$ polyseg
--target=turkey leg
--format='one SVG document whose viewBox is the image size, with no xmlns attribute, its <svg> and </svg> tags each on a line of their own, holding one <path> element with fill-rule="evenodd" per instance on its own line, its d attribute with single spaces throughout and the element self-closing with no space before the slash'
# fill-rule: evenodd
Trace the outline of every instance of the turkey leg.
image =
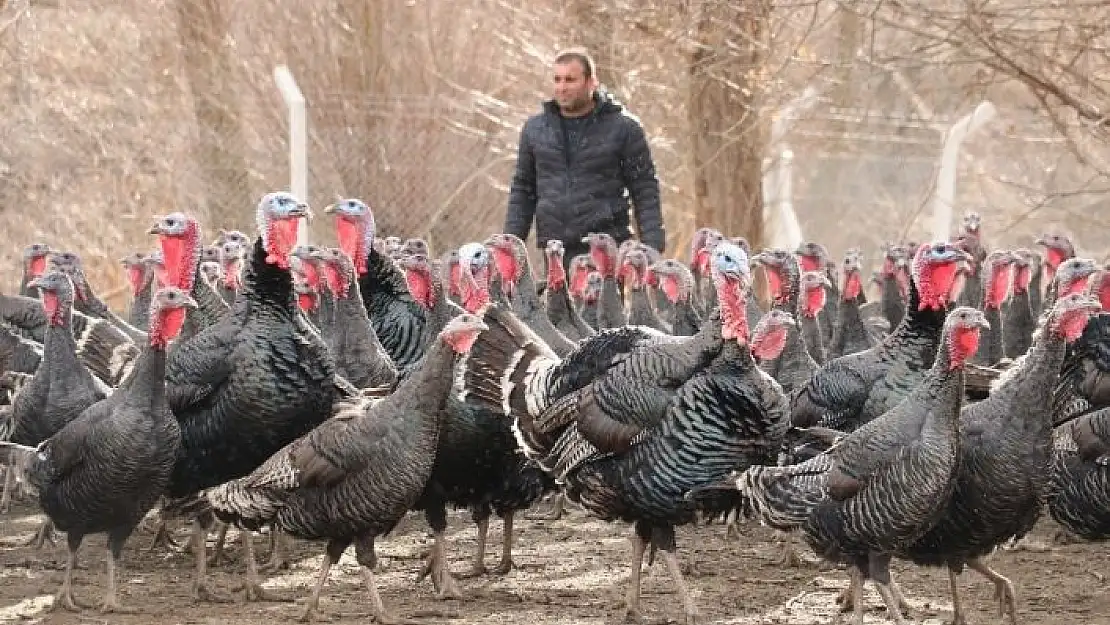
<svg viewBox="0 0 1110 625">
<path fill-rule="evenodd" d="M 953 617 L 950 625 L 967 625 L 960 602 L 958 583 L 958 573 L 953 569 L 949 568 L 949 582 L 953 608 Z"/>
<path fill-rule="evenodd" d="M 290 568 L 290 562 L 287 555 L 288 549 L 288 536 L 271 525 L 271 534 L 272 544 L 270 560 L 262 567 L 262 571 L 268 573 L 272 573 Z"/>
<path fill-rule="evenodd" d="M 12 491 L 15 487 L 16 479 L 15 469 L 14 464 L 6 467 L 5 474 L 5 478 L 2 496 L 0 496 L 0 513 L 5 513 L 9 511 L 12 501 Z"/>
<path fill-rule="evenodd" d="M 63 609 L 74 612 L 80 611 L 84 606 L 77 602 L 73 594 L 72 584 L 73 572 L 76 566 L 78 549 L 84 537 L 70 532 L 67 536 L 67 561 L 62 586 L 59 592 L 55 597 L 51 610 Z"/>
<path fill-rule="evenodd" d="M 682 576 L 681 568 L 674 550 L 664 549 L 661 554 L 665 565 L 676 586 L 676 589 L 683 603 L 686 625 L 695 625 L 697 619 L 698 613 L 697 607 Z"/>
<path fill-rule="evenodd" d="M 230 603 L 231 599 L 218 594 L 211 590 L 207 584 L 207 558 L 206 547 L 207 529 L 199 519 L 194 522 L 194 532 L 192 538 L 192 547 L 196 562 L 195 577 L 192 592 L 194 601 L 204 601 L 218 603 Z"/>
<path fill-rule="evenodd" d="M 498 567 L 493 571 L 500 575 L 505 575 L 509 573 L 515 565 L 512 559 L 512 550 L 513 538 L 514 512 L 510 510 L 505 515 L 503 519 L 503 532 L 502 557 Z"/>
<path fill-rule="evenodd" d="M 489 523 L 489 516 L 476 521 L 477 527 L 477 543 L 471 570 L 461 575 L 460 577 L 467 578 L 482 576 L 487 572 L 484 563 L 484 559 L 487 543 Z"/>
<path fill-rule="evenodd" d="M 401 622 L 396 617 L 386 611 L 376 584 L 374 569 L 376 565 L 376 555 L 374 545 L 374 537 L 364 535 L 356 539 L 355 547 L 356 551 L 356 559 L 360 565 L 363 577 L 370 594 L 371 604 L 374 616 L 378 623 L 384 625 L 395 625 Z"/>
<path fill-rule="evenodd" d="M 783 550 L 782 555 L 776 564 L 789 568 L 798 568 L 802 567 L 804 561 L 798 552 L 795 546 L 793 532 L 783 532 L 779 531 L 778 533 L 782 539 L 782 544 Z"/>
<path fill-rule="evenodd" d="M 351 541 L 341 540 L 330 540 L 327 545 L 316 584 L 303 612 L 299 618 L 301 622 L 311 621 L 314 613 L 318 607 L 320 595 L 333 565 L 340 560 L 343 553 L 349 545 Z"/>
<path fill-rule="evenodd" d="M 275 596 L 266 590 L 262 588 L 259 572 L 255 556 L 252 533 L 243 529 L 239 534 L 244 546 L 244 554 L 247 568 L 246 581 L 244 586 L 246 600 L 253 601 L 288 602 L 293 600 Z"/>
<path fill-rule="evenodd" d="M 124 607 L 119 603 L 117 589 L 118 567 L 123 545 L 130 530 L 125 533 L 109 533 L 107 541 L 107 569 L 108 585 L 105 597 L 99 608 L 102 613 L 137 614 L 137 609 L 130 607 Z"/>
<path fill-rule="evenodd" d="M 215 542 L 213 548 L 213 553 L 208 562 L 208 566 L 218 566 L 223 556 L 229 524 L 221 522 L 217 522 L 219 526 Z"/>
<path fill-rule="evenodd" d="M 996 586 L 995 598 L 999 601 L 1000 616 L 1007 616 L 1011 625 L 1016 625 L 1016 598 L 1013 586 L 1009 579 L 992 570 L 980 557 L 968 561 L 967 566 L 991 580 Z"/>
<path fill-rule="evenodd" d="M 50 542 L 53 547 L 54 543 L 54 523 L 48 518 L 40 525 L 34 536 L 25 543 L 25 546 L 32 547 L 37 550 L 41 550 L 44 546 L 46 542 Z"/>
<path fill-rule="evenodd" d="M 433 545 L 429 565 L 434 584 L 437 589 L 437 598 L 442 599 L 449 598 L 462 599 L 463 595 L 448 567 L 447 563 L 444 532 L 440 531 L 434 534 Z"/>
<path fill-rule="evenodd" d="M 639 607 L 642 565 L 647 546 L 647 541 L 637 533 L 632 537 L 632 570 L 628 588 L 624 601 L 624 616 L 626 621 L 631 622 L 640 621 Z"/>
</svg>

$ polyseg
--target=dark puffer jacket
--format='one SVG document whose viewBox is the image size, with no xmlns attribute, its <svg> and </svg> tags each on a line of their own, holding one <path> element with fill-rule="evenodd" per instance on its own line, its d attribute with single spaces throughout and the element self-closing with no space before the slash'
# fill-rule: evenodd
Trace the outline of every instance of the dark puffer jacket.
<svg viewBox="0 0 1110 625">
<path fill-rule="evenodd" d="M 630 238 L 629 219 L 630 204 L 635 207 L 637 226 L 642 242 L 662 252 L 665 247 L 665 231 L 661 215 L 659 185 L 644 131 L 638 120 L 607 94 L 600 93 L 594 97 L 597 104 L 587 120 L 576 145 L 566 146 L 558 107 L 554 101 L 545 102 L 543 112 L 528 119 L 521 132 L 516 171 L 512 183 L 504 231 L 525 240 L 535 219 L 538 245 L 542 248 L 548 239 L 559 239 L 571 247 L 590 232 L 608 232 L 620 243 Z"/>
</svg>

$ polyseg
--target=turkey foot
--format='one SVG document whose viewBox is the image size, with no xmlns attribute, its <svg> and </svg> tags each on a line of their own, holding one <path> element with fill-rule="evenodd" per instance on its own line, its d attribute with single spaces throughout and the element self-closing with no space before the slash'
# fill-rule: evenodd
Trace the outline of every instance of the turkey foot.
<svg viewBox="0 0 1110 625">
<path fill-rule="evenodd" d="M 1024 551 L 1032 553 L 1048 553 L 1053 551 L 1052 547 L 1041 542 L 1034 542 L 1027 537 L 1023 537 L 1010 543 L 1005 549 L 1013 551 Z"/>
<path fill-rule="evenodd" d="M 999 603 L 999 616 L 1008 616 L 1009 622 L 1013 625 L 1017 624 L 1016 611 L 1016 598 L 1013 586 L 1009 579 L 992 570 L 987 564 L 977 557 L 967 563 L 968 567 L 986 577 L 996 585 L 995 598 Z"/>
<path fill-rule="evenodd" d="M 73 571 L 75 567 L 77 558 L 76 550 L 80 542 L 78 538 L 77 545 L 75 545 L 71 542 L 69 546 L 66 566 L 62 586 L 55 598 L 50 611 L 55 611 L 59 609 L 64 609 L 73 612 L 77 612 L 86 607 L 78 602 L 73 595 L 72 582 Z"/>
<path fill-rule="evenodd" d="M 115 596 L 107 598 L 99 605 L 99 611 L 105 614 L 112 613 L 116 614 L 131 615 L 138 614 L 138 610 L 136 608 L 129 606 L 122 606 Z"/>
<path fill-rule="evenodd" d="M 947 625 L 967 625 L 962 609 L 959 594 L 957 573 L 953 570 L 949 568 L 949 579 L 950 591 L 952 596 L 953 614 L 952 620 Z"/>
<path fill-rule="evenodd" d="M 253 543 L 253 535 L 247 531 L 241 531 L 239 534 L 243 542 L 244 548 L 244 556 L 247 568 L 246 580 L 243 585 L 246 601 L 291 602 L 292 600 L 271 594 L 261 586 L 261 580 L 256 562 Z"/>
<path fill-rule="evenodd" d="M 794 543 L 793 534 L 788 532 L 779 532 L 782 537 L 782 554 L 779 559 L 774 562 L 778 565 L 789 568 L 800 568 L 805 565 L 805 561 L 798 552 Z"/>
<path fill-rule="evenodd" d="M 437 591 L 437 599 L 463 599 L 464 597 L 447 565 L 442 534 L 437 534 L 431 554 L 430 570 L 434 585 Z"/>
<path fill-rule="evenodd" d="M 477 543 L 471 569 L 459 576 L 464 579 L 478 577 L 485 575 L 487 570 L 484 564 L 484 558 L 486 549 L 488 533 L 489 521 L 488 517 L 477 521 Z M 427 567 L 430 573 L 430 563 Z"/>
<path fill-rule="evenodd" d="M 553 508 L 546 513 L 530 515 L 524 515 L 527 520 L 559 520 L 563 516 L 565 509 L 565 494 L 559 491 L 553 498 Z"/>
<path fill-rule="evenodd" d="M 1081 543 L 1082 541 L 1066 530 L 1061 529 L 1053 535 L 1052 542 L 1056 545 L 1062 546 Z"/>
<path fill-rule="evenodd" d="M 197 522 L 194 526 L 194 531 L 191 542 L 196 562 L 195 577 L 192 589 L 192 596 L 195 602 L 225 603 L 233 603 L 231 598 L 217 593 L 208 587 L 207 578 L 206 530 Z"/>
</svg>

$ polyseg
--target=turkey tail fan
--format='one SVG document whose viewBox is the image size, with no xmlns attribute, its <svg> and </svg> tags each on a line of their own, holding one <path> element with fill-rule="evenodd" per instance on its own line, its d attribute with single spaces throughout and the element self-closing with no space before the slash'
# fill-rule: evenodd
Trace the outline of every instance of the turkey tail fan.
<svg viewBox="0 0 1110 625">
<path fill-rule="evenodd" d="M 160 515 L 164 518 L 198 518 L 211 515 L 212 509 L 203 491 L 189 496 L 174 498 L 164 498 L 160 507 Z"/>
<path fill-rule="evenodd" d="M 742 472 L 735 480 L 735 487 L 746 504 L 740 508 L 765 525 L 780 531 L 791 531 L 801 527 L 815 507 L 825 499 L 828 472 L 831 467 L 832 459 L 827 455 L 820 455 L 804 463 L 785 467 L 773 466 L 753 466 Z"/>
<path fill-rule="evenodd" d="M 481 317 L 490 329 L 480 332 L 465 361 L 465 369 L 460 396 L 464 401 L 473 398 L 512 417 L 537 413 L 544 408 L 531 405 L 526 395 L 529 380 L 540 370 L 547 369 L 559 362 L 558 356 L 530 329 L 506 307 L 497 304 L 488 306 Z"/>
<path fill-rule="evenodd" d="M 258 531 L 264 526 L 273 521 L 284 507 L 287 493 L 283 493 L 280 489 L 259 489 L 252 486 L 244 486 L 240 480 L 234 480 L 208 490 L 204 494 L 205 502 L 218 520 L 249 531 Z M 204 510 L 198 506 L 197 510 Z"/>
</svg>

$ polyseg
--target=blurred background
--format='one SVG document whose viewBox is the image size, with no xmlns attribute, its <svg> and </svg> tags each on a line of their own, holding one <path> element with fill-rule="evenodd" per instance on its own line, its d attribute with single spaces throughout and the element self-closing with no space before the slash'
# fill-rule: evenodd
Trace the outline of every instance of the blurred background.
<svg viewBox="0 0 1110 625">
<path fill-rule="evenodd" d="M 288 119 L 272 70 L 287 64 L 308 101 L 309 202 L 319 210 L 338 195 L 362 197 L 374 207 L 380 234 L 428 237 L 436 253 L 501 228 L 520 126 L 548 95 L 550 59 L 562 46 L 585 45 L 596 55 L 602 84 L 641 119 L 649 136 L 663 189 L 670 253 L 685 258 L 691 233 L 699 225 L 712 225 L 761 245 L 784 237 L 783 205 L 793 208 L 803 237 L 824 242 L 837 257 L 847 246 L 861 245 L 873 262 L 884 240 L 928 237 L 942 147 L 950 126 L 988 100 L 996 114 L 966 139 L 957 160 L 953 223 L 968 209 L 981 212 L 988 245 L 1029 246 L 1040 231 L 1067 231 L 1085 254 L 1103 260 L 1110 221 L 1108 132 L 1110 3 L 1090 0 L 902 0 L 898 2 L 851 0 L 576 0 L 572 2 L 471 0 L 0 0 L 0 56 L 4 113 L 0 118 L 0 278 L 9 289 L 17 283 L 21 247 L 35 240 L 82 253 L 101 291 L 125 298 L 121 256 L 154 244 L 145 233 L 153 216 L 179 209 L 199 214 L 211 239 L 219 227 L 253 231 L 253 208 L 261 193 L 289 186 Z M 316 219 L 309 240 L 333 242 L 331 220 Z"/>
</svg>

